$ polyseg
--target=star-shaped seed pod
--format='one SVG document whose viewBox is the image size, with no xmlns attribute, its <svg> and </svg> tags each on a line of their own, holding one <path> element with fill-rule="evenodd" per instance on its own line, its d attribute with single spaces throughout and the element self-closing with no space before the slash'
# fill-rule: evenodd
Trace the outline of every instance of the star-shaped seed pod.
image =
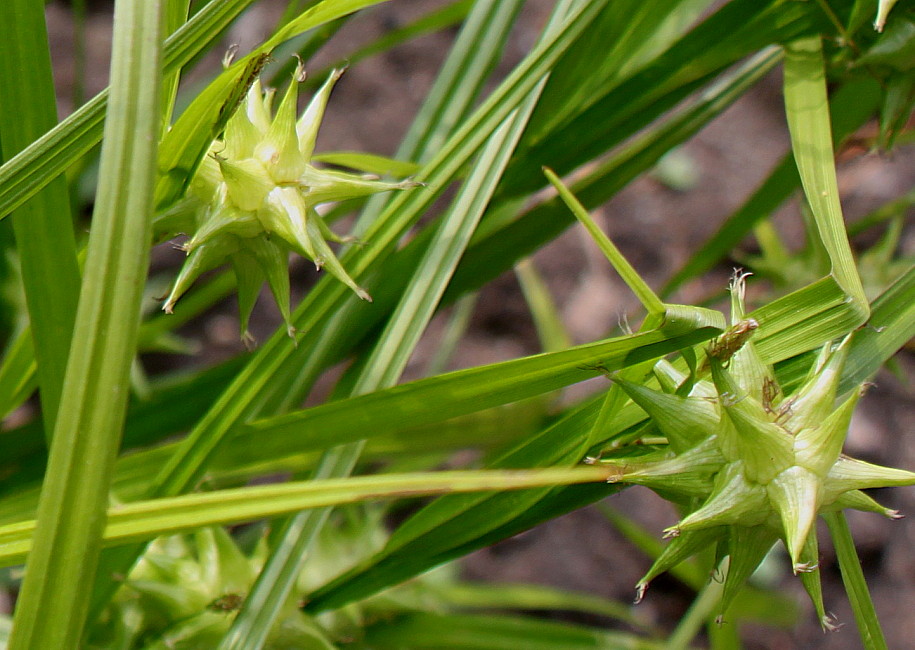
<svg viewBox="0 0 915 650">
<path fill-rule="evenodd" d="M 188 255 L 162 308 L 168 312 L 201 274 L 229 261 L 237 277 L 242 338 L 249 342 L 248 323 L 257 295 L 266 279 L 291 336 L 295 335 L 289 305 L 288 255 L 291 251 L 309 259 L 352 289 L 361 298 L 371 302 L 370 295 L 353 280 L 327 243 L 352 241 L 334 234 L 316 210 L 318 205 L 416 186 L 412 181 L 384 182 L 373 177 L 316 168 L 310 162 L 328 98 L 343 70 L 334 71 L 312 100 L 303 114 L 297 118 L 298 85 L 305 79 L 301 64 L 274 113 L 272 109 L 273 91 L 264 92 L 256 80 L 238 110 L 228 121 L 222 138 L 214 141 L 192 180 L 188 198 L 158 218 L 159 229 L 186 233 L 190 239 L 181 247 Z"/>
<path fill-rule="evenodd" d="M 109 605 L 94 630 L 89 646 L 111 648 L 216 648 L 227 634 L 238 611 L 242 608 L 268 551 L 265 539 L 261 539 L 252 556 L 245 555 L 230 534 L 220 527 L 197 529 L 191 536 L 175 535 L 155 540 L 124 581 L 124 586 Z M 284 605 L 268 637 L 266 647 L 286 647 L 297 648 L 328 647 L 326 643 L 315 646 L 316 638 L 323 638 L 323 634 L 314 622 L 296 606 L 297 594 Z"/>
<path fill-rule="evenodd" d="M 841 454 L 852 413 L 863 390 L 855 390 L 837 404 L 837 390 L 848 349 L 848 339 L 836 345 L 826 344 L 802 385 L 790 395 L 784 395 L 771 368 L 762 362 L 750 339 L 758 324 L 744 316 L 744 276 L 738 276 L 732 284 L 732 327 L 708 347 L 704 368 L 710 370 L 711 380 L 699 380 L 689 387 L 689 377 L 664 360 L 653 369 L 661 391 L 615 377 L 614 381 L 645 412 L 668 441 L 667 449 L 634 458 L 600 460 L 620 470 L 610 481 L 645 485 L 684 508 L 688 514 L 664 532 L 672 541 L 637 585 L 637 600 L 641 600 L 651 580 L 692 555 L 717 542 L 719 557 L 730 556 L 720 611 L 723 616 L 738 591 L 777 540 L 781 539 L 813 602 L 824 628 L 834 627 L 823 606 L 819 578 L 815 519 L 821 513 L 847 508 L 878 513 L 895 520 L 900 514 L 880 505 L 860 490 L 915 484 L 915 473 L 870 464 Z"/>
</svg>

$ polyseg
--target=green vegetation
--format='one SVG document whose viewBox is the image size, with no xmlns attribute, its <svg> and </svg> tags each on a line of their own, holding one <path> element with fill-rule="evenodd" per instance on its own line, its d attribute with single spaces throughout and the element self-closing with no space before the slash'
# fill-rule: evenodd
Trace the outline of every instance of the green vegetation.
<svg viewBox="0 0 915 650">
<path fill-rule="evenodd" d="M 341 68 L 313 71 L 309 59 L 355 15 L 387 0 L 290 0 L 270 38 L 252 51 L 227 56 L 223 70 L 185 97 L 179 79 L 254 0 L 116 0 L 110 86 L 57 125 L 43 2 L 8 0 L 0 5 L 5 34 L 0 41 L 0 233 L 2 289 L 0 411 L 18 422 L 0 435 L 0 554 L 6 585 L 17 604 L 0 628 L 8 648 L 631 648 L 740 647 L 740 621 L 790 627 L 798 618 L 786 596 L 744 583 L 781 539 L 825 629 L 833 626 L 820 586 L 816 517 L 827 522 L 865 648 L 886 647 L 842 511 L 846 507 L 895 517 L 861 489 L 915 484 L 915 474 L 853 460 L 840 452 L 861 387 L 915 335 L 915 265 L 896 251 L 912 192 L 896 198 L 853 228 L 890 226 L 874 247 L 855 257 L 841 209 L 834 151 L 871 118 L 879 120 L 873 147 L 907 147 L 915 90 L 915 9 L 891 0 L 556 0 L 532 49 L 503 77 L 494 73 L 524 0 L 454 0 L 349 54 L 353 66 L 410 38 L 461 25 L 452 47 L 393 159 L 370 152 L 314 152 L 315 139 Z M 652 289 L 587 214 L 644 174 L 780 65 L 791 151 L 756 191 L 660 290 Z M 627 604 L 530 585 L 484 585 L 460 581 L 453 560 L 638 483 L 677 504 L 682 516 L 668 545 L 614 512 L 607 517 L 656 562 L 637 589 L 667 570 L 697 593 L 683 619 L 649 626 Z M 544 283 L 528 258 L 579 220 L 641 304 L 638 327 L 572 348 Z M 466 325 L 476 291 L 512 268 L 519 274 L 544 353 L 456 372 L 442 372 Z M 146 376 L 142 354 L 189 352 L 175 332 L 232 292 L 238 295 L 242 339 L 250 345 L 249 316 L 266 282 L 285 322 L 269 339 L 215 366 Z M 668 302 L 679 287 L 722 262 L 747 235 L 756 235 L 761 254 L 745 259 L 759 276 L 734 276 L 729 317 L 707 306 Z M 434 315 L 453 304 L 450 326 L 425 377 L 401 384 L 405 368 Z M 790 253 L 768 219 L 791 195 L 802 197 L 807 248 Z M 187 258 L 168 289 L 147 278 L 151 247 L 181 235 Z M 297 305 L 290 305 L 289 253 L 321 267 L 320 279 Z M 557 407 L 550 394 L 594 376 L 609 379 L 596 395 Z M 562 610 L 619 621 L 614 628 L 544 619 L 535 612 Z M 301 408 L 319 380 L 345 361 L 327 402 Z M 97 155 L 98 177 L 88 229 L 76 221 Z M 768 298 L 748 308 L 744 284 L 767 278 Z M 459 470 L 438 470 L 454 451 L 470 449 L 477 459 Z M 295 100 L 310 87 L 314 96 L 300 115 Z M 163 295 L 165 313 L 149 309 L 149 295 Z M 334 221 L 356 214 L 350 234 Z M 23 407 L 38 393 L 40 415 Z"/>
</svg>

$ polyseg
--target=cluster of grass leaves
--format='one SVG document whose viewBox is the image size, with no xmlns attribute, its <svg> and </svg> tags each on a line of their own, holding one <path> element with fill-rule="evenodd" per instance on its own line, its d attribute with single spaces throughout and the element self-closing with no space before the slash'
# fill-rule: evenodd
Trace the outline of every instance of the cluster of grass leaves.
<svg viewBox="0 0 915 650">
<path fill-rule="evenodd" d="M 663 301 L 679 286 L 713 267 L 799 188 L 806 198 L 817 256 L 798 260 L 810 279 L 755 310 L 755 345 L 766 363 L 777 363 L 783 385 L 804 374 L 815 348 L 854 331 L 840 389 L 848 392 L 871 376 L 915 334 L 915 270 L 903 263 L 866 294 L 848 241 L 835 180 L 834 148 L 875 114 L 881 116 L 881 144 L 906 141 L 904 126 L 912 105 L 912 12 L 902 6 L 889 13 L 882 35 L 872 29 L 877 0 L 730 0 L 557 0 L 536 44 L 504 79 L 490 79 L 523 1 L 458 0 L 350 56 L 352 63 L 413 36 L 461 22 L 461 31 L 394 159 L 335 154 L 325 160 L 395 174 L 411 169 L 418 188 L 339 209 L 359 210 L 354 233 L 364 244 L 343 251 L 342 265 L 375 299 L 366 305 L 333 278 L 323 277 L 292 314 L 296 341 L 282 328 L 254 352 L 194 373 L 147 378 L 138 370 L 138 353 L 176 349 L 172 332 L 232 290 L 222 274 L 188 295 L 171 316 L 140 316 L 154 217 L 183 199 L 195 170 L 269 56 L 295 50 L 306 61 L 355 13 L 385 0 L 292 0 L 273 34 L 254 51 L 241 53 L 173 118 L 180 74 L 203 52 L 218 46 L 220 33 L 254 1 L 117 0 L 110 86 L 57 125 L 42 3 L 8 0 L 0 8 L 8 33 L 0 43 L 0 141 L 5 162 L 0 171 L 5 283 L 23 289 L 25 300 L 8 299 L 0 403 L 6 417 L 39 391 L 42 415 L 1 436 L 0 559 L 6 567 L 27 563 L 8 642 L 10 648 L 123 647 L 270 647 L 290 619 L 316 648 L 347 642 L 364 647 L 686 647 L 709 619 L 717 593 L 694 565 L 680 575 L 700 592 L 695 604 L 666 641 L 613 603 L 536 589 L 488 589 L 429 579 L 397 587 L 433 568 L 621 489 L 605 483 L 606 469 L 578 465 L 594 449 L 636 440 L 646 415 L 614 389 L 554 414 L 538 398 L 571 384 L 615 370 L 637 378 L 659 358 L 680 353 L 687 364 L 725 325 L 718 311 Z M 572 348 L 562 344 L 549 304 L 529 267 L 521 273 L 546 345 L 540 355 L 398 384 L 409 358 L 436 310 L 456 302 L 455 338 L 476 290 L 524 260 L 575 222 L 566 201 L 582 211 L 602 204 L 714 118 L 781 62 L 792 149 L 762 186 L 656 295 L 607 240 L 602 247 L 647 311 L 639 331 Z M 140 607 L 141 629 L 136 629 L 137 559 L 154 563 L 150 540 L 194 531 L 197 544 L 165 543 L 209 577 L 238 571 L 239 555 L 253 567 L 250 583 L 219 596 L 199 614 L 216 636 Z M 865 645 L 879 648 L 883 640 L 840 515 L 830 519 Z M 74 229 L 67 172 L 84 167 L 101 141 L 100 164 L 89 237 L 83 242 Z M 478 609 L 569 609 L 619 617 L 635 627 L 626 634 L 505 614 L 479 615 Z M 357 502 L 440 494 L 388 534 L 379 526 L 379 506 L 334 508 Z M 341 361 L 350 362 L 327 404 L 301 409 L 318 378 Z M 271 532 L 248 544 L 204 528 L 270 518 Z M 448 451 L 469 448 L 482 450 L 480 466 L 457 472 L 432 471 Z M 738 618 L 783 608 L 777 596 L 749 590 L 734 609 Z M 562 197 L 547 193 L 543 166 L 574 179 Z M 717 647 L 736 647 L 738 626 L 708 632 Z M 267 474 L 291 476 L 287 483 L 251 487 L 250 480 Z M 893 217 L 908 206 L 903 197 L 884 212 Z M 442 196 L 453 196 L 445 210 L 432 212 Z"/>
</svg>

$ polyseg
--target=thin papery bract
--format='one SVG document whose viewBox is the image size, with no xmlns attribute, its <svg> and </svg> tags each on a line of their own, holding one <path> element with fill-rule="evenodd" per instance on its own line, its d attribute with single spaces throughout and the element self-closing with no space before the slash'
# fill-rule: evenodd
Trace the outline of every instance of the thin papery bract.
<svg viewBox="0 0 915 650">
<path fill-rule="evenodd" d="M 308 258 L 352 289 L 362 299 L 372 301 L 368 293 L 355 282 L 327 243 L 349 241 L 333 233 L 316 210 L 318 205 L 416 186 L 410 181 L 391 183 L 368 176 L 316 168 L 310 162 L 319 128 L 330 93 L 343 70 L 333 71 L 301 116 L 297 117 L 298 87 L 305 75 L 300 66 L 276 109 L 272 110 L 274 91 L 264 92 L 256 80 L 238 110 L 228 121 L 222 138 L 214 141 L 191 182 L 188 196 L 159 217 L 159 229 L 190 236 L 182 248 L 188 256 L 162 308 L 168 313 L 201 274 L 228 261 L 236 274 L 242 337 L 249 341 L 248 322 L 261 286 L 267 281 L 291 336 L 295 334 L 290 315 L 289 251 Z"/>
<path fill-rule="evenodd" d="M 697 380 L 689 387 L 690 377 L 663 360 L 653 368 L 660 391 L 616 377 L 615 381 L 649 416 L 668 442 L 667 449 L 634 458 L 600 460 L 621 470 L 611 480 L 643 485 L 678 503 L 689 513 L 664 533 L 673 539 L 636 587 L 640 600 L 652 579 L 689 557 L 717 542 L 719 557 L 730 556 L 720 611 L 723 616 L 734 597 L 776 541 L 781 538 L 825 628 L 834 626 L 822 603 L 815 521 L 818 514 L 848 507 L 897 519 L 899 513 L 879 505 L 861 489 L 915 484 L 915 473 L 870 464 L 841 454 L 854 407 L 863 391 L 858 389 L 843 397 L 836 394 L 847 353 L 848 339 L 836 345 L 826 344 L 801 387 L 785 396 L 771 368 L 762 362 L 750 338 L 758 324 L 744 315 L 744 277 L 740 276 L 732 284 L 732 327 L 708 347 L 704 369 L 710 370 L 711 380 Z"/>
</svg>

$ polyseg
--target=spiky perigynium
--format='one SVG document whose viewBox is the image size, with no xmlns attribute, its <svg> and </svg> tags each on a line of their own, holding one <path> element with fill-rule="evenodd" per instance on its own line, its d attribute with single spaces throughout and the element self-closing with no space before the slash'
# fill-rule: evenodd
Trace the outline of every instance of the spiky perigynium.
<svg viewBox="0 0 915 650">
<path fill-rule="evenodd" d="M 895 520 L 899 514 L 878 504 L 861 489 L 915 484 L 915 473 L 878 466 L 851 458 L 841 453 L 851 415 L 862 391 L 856 390 L 836 406 L 837 388 L 847 353 L 847 342 L 825 346 L 801 387 L 791 395 L 783 395 L 771 368 L 762 363 L 749 337 L 759 324 L 743 315 L 744 277 L 739 275 L 732 284 L 732 327 L 708 347 L 705 367 L 711 371 L 711 381 L 697 380 L 686 396 L 676 390 L 688 378 L 665 361 L 654 368 L 661 392 L 615 377 L 614 381 L 645 411 L 668 440 L 668 449 L 633 459 L 600 460 L 620 470 L 610 481 L 644 485 L 687 508 L 688 514 L 664 533 L 674 538 L 637 586 L 639 601 L 653 578 L 713 543 L 718 543 L 718 556 L 731 556 L 720 611 L 723 615 L 735 595 L 778 538 L 783 541 L 825 628 L 833 626 L 823 606 L 819 580 L 815 519 L 819 513 L 846 508 L 878 513 Z"/>
<path fill-rule="evenodd" d="M 155 540 L 124 582 L 124 586 L 109 605 L 99 624 L 94 628 L 89 646 L 111 648 L 216 648 L 230 629 L 237 612 L 242 606 L 263 563 L 267 550 L 266 540 L 261 540 L 252 557 L 246 556 L 229 534 L 221 527 L 197 529 L 192 536 L 176 535 Z M 297 606 L 297 592 L 283 606 L 268 636 L 267 647 L 299 648 L 328 647 L 327 643 L 317 645 L 315 640 L 321 634 L 315 623 Z"/>
<path fill-rule="evenodd" d="M 371 177 L 319 169 L 310 164 L 318 131 L 330 93 L 343 71 L 334 71 L 298 119 L 297 110 L 298 85 L 305 77 L 300 65 L 276 110 L 272 112 L 273 92 L 264 93 L 256 80 L 236 113 L 228 120 L 222 139 L 215 140 L 192 180 L 187 198 L 158 218 L 159 230 L 190 235 L 182 247 L 188 256 L 162 308 L 168 313 L 200 274 L 229 261 L 237 277 L 242 338 L 250 341 L 247 322 L 260 289 L 266 279 L 286 324 L 290 336 L 294 335 L 289 305 L 288 251 L 292 251 L 311 260 L 354 290 L 360 298 L 371 301 L 370 295 L 351 278 L 326 241 L 345 242 L 331 231 L 314 208 L 319 205 L 417 185 L 411 182 L 387 183 Z"/>
</svg>

